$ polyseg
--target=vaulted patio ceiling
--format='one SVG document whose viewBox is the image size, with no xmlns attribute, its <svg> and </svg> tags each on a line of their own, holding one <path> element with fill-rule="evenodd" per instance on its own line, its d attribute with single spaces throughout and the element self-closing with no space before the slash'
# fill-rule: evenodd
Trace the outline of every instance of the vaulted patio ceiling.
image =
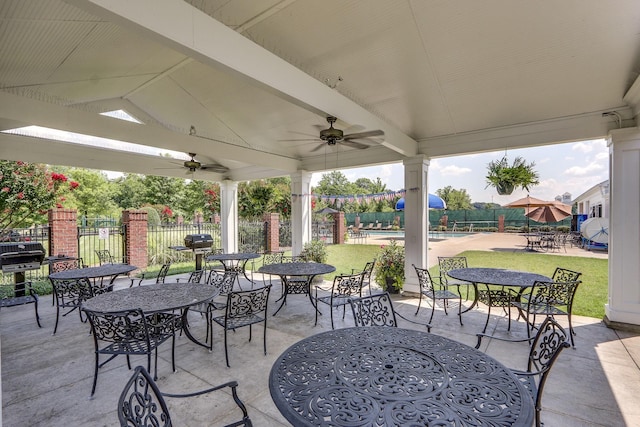
<svg viewBox="0 0 640 427">
<path fill-rule="evenodd" d="M 417 155 L 434 157 L 604 137 L 610 128 L 634 126 L 640 98 L 640 84 L 636 81 L 640 67 L 640 4 L 635 0 L 594 0 L 519 2 L 507 0 L 486 1 L 332 0 L 320 2 L 312 0 L 135 0 L 5 0 L 0 5 L 0 130 L 33 125 L 130 142 L 166 150 L 197 153 L 201 163 L 217 162 L 229 168 L 227 173 L 197 171 L 199 178 L 243 180 L 285 175 L 301 170 L 314 171 L 395 162 Z M 51 139 L 0 133 L 0 158 L 139 173 L 185 177 L 185 169 L 158 155 L 122 152 L 103 147 L 81 147 Z M 349 133 L 380 129 L 385 136 L 373 138 L 370 148 L 359 149 L 340 144 L 315 150 L 321 142 L 312 140 L 327 124 L 326 115 L 337 116 L 336 127 Z M 144 124 L 136 124 L 97 114 L 122 109 Z"/>
</svg>

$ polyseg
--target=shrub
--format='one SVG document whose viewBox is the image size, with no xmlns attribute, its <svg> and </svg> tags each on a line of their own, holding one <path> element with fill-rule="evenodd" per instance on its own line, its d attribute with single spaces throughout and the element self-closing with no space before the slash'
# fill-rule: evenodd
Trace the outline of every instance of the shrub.
<svg viewBox="0 0 640 427">
<path fill-rule="evenodd" d="M 328 253 L 325 245 L 322 241 L 318 240 L 313 240 L 304 244 L 303 249 L 300 255 L 306 262 L 311 261 L 319 263 L 325 263 L 328 257 Z"/>
</svg>

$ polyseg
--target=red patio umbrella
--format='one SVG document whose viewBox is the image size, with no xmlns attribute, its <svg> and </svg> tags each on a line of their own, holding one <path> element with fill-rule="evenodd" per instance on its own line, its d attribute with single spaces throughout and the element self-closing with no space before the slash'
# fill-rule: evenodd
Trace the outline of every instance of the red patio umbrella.
<svg viewBox="0 0 640 427">
<path fill-rule="evenodd" d="M 555 201 L 547 201 L 529 196 L 527 196 L 507 204 L 506 203 L 505 207 L 516 208 L 525 208 L 525 216 L 527 216 L 527 229 L 529 229 L 529 219 L 535 219 L 526 214 L 531 214 L 532 208 L 542 208 L 547 207 L 554 206 L 559 202 Z M 570 208 L 569 213 L 570 215 Z"/>
<path fill-rule="evenodd" d="M 526 211 L 525 216 L 537 222 L 558 222 L 572 215 L 571 206 L 556 201 L 552 204 L 547 206 L 542 206 L 531 208 L 527 208 Z"/>
</svg>

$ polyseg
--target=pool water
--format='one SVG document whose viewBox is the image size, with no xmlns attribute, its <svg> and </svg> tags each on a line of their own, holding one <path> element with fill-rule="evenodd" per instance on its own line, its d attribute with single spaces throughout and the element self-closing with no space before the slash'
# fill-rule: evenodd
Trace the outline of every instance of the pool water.
<svg viewBox="0 0 640 427">
<path fill-rule="evenodd" d="M 479 233 L 448 232 L 437 232 L 429 231 L 429 239 L 443 239 L 464 237 L 477 234 Z M 369 231 L 365 230 L 370 236 L 393 237 L 404 238 L 405 234 L 404 231 Z"/>
</svg>

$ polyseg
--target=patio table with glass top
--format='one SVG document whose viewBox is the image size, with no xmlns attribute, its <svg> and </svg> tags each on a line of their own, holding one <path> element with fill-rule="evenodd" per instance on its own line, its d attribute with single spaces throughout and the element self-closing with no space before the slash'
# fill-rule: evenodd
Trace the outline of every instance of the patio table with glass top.
<svg viewBox="0 0 640 427">
<path fill-rule="evenodd" d="M 209 349 L 207 344 L 200 342 L 190 333 L 186 317 L 190 306 L 208 302 L 220 293 L 216 287 L 199 284 L 181 283 L 165 283 L 133 287 L 102 294 L 89 299 L 82 304 L 82 309 L 101 312 L 117 312 L 140 308 L 146 314 L 152 314 L 162 312 L 170 312 L 174 310 L 182 310 L 182 328 L 188 338 L 195 343 Z"/>
<path fill-rule="evenodd" d="M 282 297 L 277 301 L 281 301 L 280 305 L 273 315 L 275 316 L 286 303 L 287 294 L 304 294 L 308 295 L 312 306 L 317 310 L 310 291 L 310 287 L 314 277 L 324 274 L 327 274 L 335 271 L 335 267 L 327 264 L 310 262 L 292 262 L 290 263 L 276 263 L 264 265 L 257 270 L 260 273 L 280 276 L 284 287 Z"/>
<path fill-rule="evenodd" d="M 310 336 L 289 347 L 273 364 L 269 379 L 269 389 L 274 403 L 285 418 L 294 426 L 390 426 L 394 425 L 509 426 L 532 426 L 534 410 L 532 397 L 509 369 L 490 356 L 462 343 L 440 336 L 422 331 L 388 327 L 369 326 L 334 330 Z"/>
</svg>

